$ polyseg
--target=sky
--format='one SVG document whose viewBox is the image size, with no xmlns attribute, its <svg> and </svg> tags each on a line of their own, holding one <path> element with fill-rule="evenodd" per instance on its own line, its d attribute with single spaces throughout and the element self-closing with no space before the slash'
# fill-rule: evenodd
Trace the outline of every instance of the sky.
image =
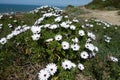
<svg viewBox="0 0 120 80">
<path fill-rule="evenodd" d="M 24 4 L 37 5 L 50 5 L 63 6 L 72 5 L 77 6 L 86 4 L 92 1 L 93 0 L 0 0 L 0 3 L 11 4 Z"/>
</svg>

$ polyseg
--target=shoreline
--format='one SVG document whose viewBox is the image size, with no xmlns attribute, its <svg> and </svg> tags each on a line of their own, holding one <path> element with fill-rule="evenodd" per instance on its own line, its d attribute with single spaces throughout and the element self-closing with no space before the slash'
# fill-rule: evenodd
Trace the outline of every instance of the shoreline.
<svg viewBox="0 0 120 80">
<path fill-rule="evenodd" d="M 26 4 L 28 5 L 24 4 L 0 4 L 0 14 L 7 14 L 20 13 L 24 13 L 29 12 L 42 6 L 47 6 L 45 5 L 30 5 Z M 48 5 L 51 7 L 57 7 L 61 9 L 65 9 L 66 6 L 60 6 L 52 5 Z"/>
</svg>

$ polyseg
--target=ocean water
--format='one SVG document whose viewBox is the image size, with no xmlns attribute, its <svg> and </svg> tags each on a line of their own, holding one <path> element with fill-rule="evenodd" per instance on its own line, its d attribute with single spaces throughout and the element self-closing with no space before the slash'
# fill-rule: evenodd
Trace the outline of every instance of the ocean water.
<svg viewBox="0 0 120 80">
<path fill-rule="evenodd" d="M 0 4 L 0 13 L 5 13 L 18 12 L 28 12 L 37 8 L 38 7 L 42 6 L 40 5 L 25 5 L 11 4 Z M 62 9 L 65 7 L 61 6 L 55 6 Z"/>
</svg>

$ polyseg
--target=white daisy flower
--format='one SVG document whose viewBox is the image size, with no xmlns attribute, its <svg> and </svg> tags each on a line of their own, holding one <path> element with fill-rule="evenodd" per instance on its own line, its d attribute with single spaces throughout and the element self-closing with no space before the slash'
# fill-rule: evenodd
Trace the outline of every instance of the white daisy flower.
<svg viewBox="0 0 120 80">
<path fill-rule="evenodd" d="M 70 27 L 71 30 L 75 30 L 76 28 L 76 26 L 72 25 Z"/>
<path fill-rule="evenodd" d="M 81 58 L 86 59 L 88 59 L 89 55 L 86 51 L 84 51 L 80 53 Z"/>
<path fill-rule="evenodd" d="M 2 24 L 0 24 L 0 27 L 4 25 Z"/>
<path fill-rule="evenodd" d="M 87 43 L 91 42 L 93 40 L 90 38 L 88 38 L 86 42 Z"/>
<path fill-rule="evenodd" d="M 62 20 L 62 16 L 58 16 L 60 17 L 55 18 L 55 22 L 60 22 Z"/>
<path fill-rule="evenodd" d="M 2 19 L 3 15 L 0 15 L 0 19 Z"/>
<path fill-rule="evenodd" d="M 66 16 L 63 17 L 68 18 L 67 14 Z"/>
<path fill-rule="evenodd" d="M 95 52 L 91 52 L 90 54 L 89 52 L 89 58 L 95 57 L 96 55 L 96 53 Z"/>
<path fill-rule="evenodd" d="M 95 50 L 95 46 L 94 45 L 90 43 L 86 43 L 85 45 L 85 49 L 86 48 L 91 51 L 93 52 Z"/>
<path fill-rule="evenodd" d="M 38 19 L 34 24 L 34 25 L 39 24 L 44 20 L 44 17 L 42 17 Z"/>
<path fill-rule="evenodd" d="M 82 70 L 81 71 L 85 69 L 84 65 L 80 63 L 78 65 L 78 69 Z"/>
<path fill-rule="evenodd" d="M 50 74 L 47 69 L 43 69 L 39 71 L 41 72 L 38 73 L 38 76 L 39 80 L 48 80 L 50 76 Z"/>
<path fill-rule="evenodd" d="M 15 22 L 17 22 L 17 20 L 12 21 Z"/>
<path fill-rule="evenodd" d="M 110 25 L 108 24 L 105 25 L 108 27 L 110 27 Z"/>
<path fill-rule="evenodd" d="M 7 39 L 5 38 L 1 38 L 0 41 L 0 43 L 4 45 L 7 41 Z"/>
<path fill-rule="evenodd" d="M 40 10 L 35 10 L 35 13 L 38 13 L 39 11 Z"/>
<path fill-rule="evenodd" d="M 19 29 L 18 31 L 16 30 L 11 33 L 15 36 L 16 36 L 21 33 Z"/>
<path fill-rule="evenodd" d="M 14 27 L 10 24 L 8 24 L 8 26 L 9 28 Z"/>
<path fill-rule="evenodd" d="M 106 39 L 113 39 L 111 37 L 107 36 L 106 35 Z"/>
<path fill-rule="evenodd" d="M 45 42 L 49 42 L 53 41 L 53 38 L 48 38 L 50 39 L 45 40 Z"/>
<path fill-rule="evenodd" d="M 62 35 L 56 35 L 55 38 L 56 41 L 58 41 L 62 40 Z"/>
<path fill-rule="evenodd" d="M 85 28 L 85 25 L 80 26 L 83 28 Z"/>
<path fill-rule="evenodd" d="M 87 33 L 88 37 L 89 37 L 94 40 L 96 39 L 95 33 L 94 35 L 92 32 L 89 32 Z"/>
<path fill-rule="evenodd" d="M 79 30 L 78 34 L 81 36 L 84 36 L 85 34 L 84 30 Z"/>
<path fill-rule="evenodd" d="M 68 28 L 69 28 L 70 25 L 65 22 L 63 22 L 59 25 L 62 25 L 60 26 L 67 29 Z"/>
<path fill-rule="evenodd" d="M 14 16 L 9 16 L 10 19 L 14 18 L 12 17 Z"/>
<path fill-rule="evenodd" d="M 94 56 L 95 58 L 96 53 L 94 52 L 92 52 L 92 56 Z"/>
<path fill-rule="evenodd" d="M 105 40 L 108 44 L 112 38 L 108 36 L 104 35 L 105 39 L 106 38 Z"/>
<path fill-rule="evenodd" d="M 85 22 L 88 22 L 88 19 L 86 19 Z"/>
<path fill-rule="evenodd" d="M 65 41 L 63 41 L 62 44 L 62 48 L 65 50 L 69 49 L 69 43 Z"/>
<path fill-rule="evenodd" d="M 52 63 L 51 63 L 47 65 L 46 68 L 51 75 L 53 75 L 57 72 L 57 68 L 56 64 Z"/>
<path fill-rule="evenodd" d="M 0 24 L 0 29 L 2 29 L 3 24 Z"/>
<path fill-rule="evenodd" d="M 90 27 L 90 24 L 85 24 L 86 27 Z"/>
<path fill-rule="evenodd" d="M 69 20 L 66 21 L 67 24 L 71 24 L 72 22 Z"/>
<path fill-rule="evenodd" d="M 53 13 L 46 13 L 42 16 L 45 17 L 49 17 L 53 16 Z"/>
<path fill-rule="evenodd" d="M 94 51 L 98 52 L 99 51 L 98 47 L 94 46 Z"/>
<path fill-rule="evenodd" d="M 119 28 L 115 27 L 116 30 Z"/>
<path fill-rule="evenodd" d="M 66 61 L 62 62 L 62 66 L 66 71 L 67 69 L 70 70 L 72 68 L 76 67 L 76 65 L 70 61 L 68 60 L 64 60 Z"/>
<path fill-rule="evenodd" d="M 14 35 L 12 34 L 8 34 L 7 37 L 7 39 L 11 39 Z"/>
<path fill-rule="evenodd" d="M 33 35 L 32 36 L 33 41 L 34 40 L 38 40 L 40 38 L 40 34 L 35 34 Z"/>
<path fill-rule="evenodd" d="M 1 29 L 2 29 L 1 25 L 0 28 Z"/>
<path fill-rule="evenodd" d="M 92 24 L 90 24 L 89 27 L 94 27 L 94 25 Z"/>
<path fill-rule="evenodd" d="M 19 26 L 15 28 L 15 31 L 19 31 L 21 28 L 21 26 Z"/>
<path fill-rule="evenodd" d="M 76 37 L 73 39 L 71 40 L 75 43 L 79 43 L 77 42 L 79 41 L 77 37 Z"/>
<path fill-rule="evenodd" d="M 33 26 L 32 25 L 31 30 L 33 34 L 40 33 L 41 29 L 42 28 L 37 26 Z"/>
<path fill-rule="evenodd" d="M 97 23 L 97 25 L 103 25 L 101 23 Z"/>
<path fill-rule="evenodd" d="M 23 25 L 22 27 L 22 29 L 23 27 L 22 32 L 28 31 L 26 30 L 30 29 L 30 27 L 26 25 L 27 26 Z"/>
<path fill-rule="evenodd" d="M 116 57 L 110 56 L 110 60 L 114 62 L 118 62 L 118 59 Z"/>
<path fill-rule="evenodd" d="M 77 22 L 76 23 L 80 21 L 74 18 L 73 21 L 73 22 Z"/>
<path fill-rule="evenodd" d="M 105 42 L 110 43 L 110 40 L 106 39 L 105 38 Z"/>
<path fill-rule="evenodd" d="M 72 44 L 71 47 L 73 50 L 74 51 L 78 51 L 80 48 L 81 47 L 77 44 Z"/>
<path fill-rule="evenodd" d="M 106 29 L 106 27 L 103 27 L 103 29 Z"/>
<path fill-rule="evenodd" d="M 45 23 L 44 28 L 48 28 L 50 25 L 51 24 L 46 24 Z"/>
<path fill-rule="evenodd" d="M 54 24 L 52 25 L 51 25 L 47 28 L 51 29 L 55 29 L 58 28 L 58 25 Z"/>
<path fill-rule="evenodd" d="M 74 69 L 76 66 L 76 64 L 71 62 L 71 65 Z"/>
<path fill-rule="evenodd" d="M 107 0 L 102 0 L 103 2 Z"/>
</svg>

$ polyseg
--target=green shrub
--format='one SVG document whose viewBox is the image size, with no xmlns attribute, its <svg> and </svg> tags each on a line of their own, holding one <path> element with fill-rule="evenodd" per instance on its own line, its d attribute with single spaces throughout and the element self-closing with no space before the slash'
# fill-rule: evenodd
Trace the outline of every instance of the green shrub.
<svg viewBox="0 0 120 80">
<path fill-rule="evenodd" d="M 119 0 L 113 0 L 115 1 L 111 0 L 93 0 L 93 1 L 86 5 L 86 7 L 91 9 L 91 7 L 92 9 L 94 5 L 95 7 L 93 8 L 98 9 L 102 9 L 113 10 L 120 9 L 120 4 L 119 2 L 118 4 Z"/>
<path fill-rule="evenodd" d="M 6 41 L 8 42 L 4 45 L 0 44 L 0 65 L 1 63 L 0 70 L 0 78 L 1 80 L 6 79 L 22 79 L 20 80 L 28 79 L 28 75 L 30 79 L 37 79 L 35 78 L 36 76 L 34 75 L 38 74 L 39 70 L 44 68 L 48 63 L 56 63 L 58 70 L 56 74 L 49 79 L 53 80 L 76 80 L 76 76 L 79 72 L 80 73 L 86 76 L 92 76 L 93 79 L 102 80 L 119 80 L 120 74 L 120 68 L 119 61 L 118 62 L 113 62 L 110 60 L 110 56 L 116 56 L 118 60 L 120 59 L 119 48 L 120 50 L 120 40 L 119 42 L 120 36 L 120 28 L 119 26 L 111 25 L 105 22 L 99 20 L 93 19 L 87 20 L 89 21 L 83 23 L 79 22 L 73 22 L 73 19 L 68 17 L 69 18 L 64 17 L 67 15 L 61 13 L 61 12 L 56 13 L 60 15 L 58 16 L 63 16 L 62 20 L 59 22 L 55 22 L 55 18 L 57 18 L 57 16 L 45 17 L 42 21 L 41 23 L 35 24 L 33 23 L 43 16 L 42 10 L 43 11 L 49 11 L 49 8 L 42 8 L 44 9 L 40 9 L 37 13 L 32 13 L 22 14 L 24 15 L 21 19 L 15 18 L 9 19 L 9 16 L 4 16 L 0 21 L 3 25 L 1 34 L 0 35 L 0 39 L 7 36 L 9 34 L 20 25 L 22 26 L 25 24 L 29 25 L 30 27 L 27 31 L 15 36 L 9 40 Z M 99 48 L 99 52 L 97 53 L 96 51 L 96 56 L 94 56 L 90 57 L 91 53 L 92 53 L 89 49 L 85 48 L 85 46 L 86 42 L 89 37 L 87 34 L 88 32 L 92 32 L 96 35 L 96 39 L 90 42 Z M 59 27 L 55 29 L 51 29 L 48 27 L 46 28 L 42 27 L 41 32 L 38 34 L 41 34 L 39 39 L 37 40 L 33 40 L 31 36 L 34 35 L 31 30 L 31 27 L 35 26 L 42 26 L 46 24 L 50 24 L 52 25 L 54 24 L 58 26 L 60 26 Z M 61 63 L 66 59 L 70 60 L 76 64 L 81 63 L 86 67 L 83 71 L 76 69 L 78 68 L 73 68 L 70 70 L 65 70 L 61 67 Z M 75 43 L 71 40 L 76 37 L 80 40 L 76 43 L 80 45 L 80 49 L 76 51 L 75 51 L 71 48 L 64 50 L 65 49 L 61 45 L 63 41 L 67 41 L 70 45 Z M 77 29 L 73 30 L 69 28 L 65 28 L 59 24 L 63 23 L 61 22 L 65 22 L 68 21 L 72 21 L 72 23 L 67 23 L 70 25 L 74 25 Z M 87 59 L 86 60 L 80 57 L 80 53 L 83 51 L 87 51 L 89 54 L 89 58 Z M 61 36 L 62 34 L 62 40 L 59 41 L 55 40 L 55 36 L 60 34 Z M 85 34 L 83 37 L 78 34 L 79 30 L 84 30 Z M 112 38 L 109 42 L 105 42 L 106 37 L 103 37 L 106 35 Z M 15 26 L 13 28 L 9 28 L 8 26 L 9 22 Z M 53 40 L 49 42 L 45 41 L 52 38 Z M 16 24 L 12 21 L 16 19 L 18 19 L 17 20 Z M 55 14 L 55 9 L 54 8 L 52 12 L 54 12 Z M 34 78 L 31 75 L 31 74 L 35 76 Z"/>
</svg>

